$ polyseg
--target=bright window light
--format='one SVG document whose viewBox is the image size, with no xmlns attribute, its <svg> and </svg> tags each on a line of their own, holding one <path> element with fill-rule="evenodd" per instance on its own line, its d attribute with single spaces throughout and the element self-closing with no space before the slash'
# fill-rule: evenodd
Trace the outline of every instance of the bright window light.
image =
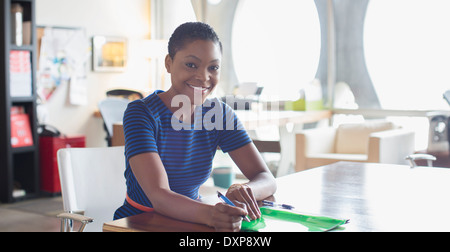
<svg viewBox="0 0 450 252">
<path fill-rule="evenodd" d="M 214 5 L 220 4 L 219 3 L 223 0 L 208 0 L 208 3 Z"/>
<path fill-rule="evenodd" d="M 450 109 L 442 97 L 443 93 L 450 88 L 450 35 L 449 31 L 450 17 L 450 1 L 446 0 L 378 0 L 369 2 L 365 23 L 364 44 L 367 67 L 381 104 L 384 109 L 400 109 L 421 110 Z"/>
<path fill-rule="evenodd" d="M 300 0 L 240 0 L 233 27 L 233 56 L 236 73 L 240 83 L 249 82 L 257 82 L 259 86 L 264 86 L 264 94 L 273 99 L 296 99 L 302 86 L 312 81 L 315 77 L 319 61 L 321 44 L 320 25 L 317 11 L 314 1 Z"/>
</svg>

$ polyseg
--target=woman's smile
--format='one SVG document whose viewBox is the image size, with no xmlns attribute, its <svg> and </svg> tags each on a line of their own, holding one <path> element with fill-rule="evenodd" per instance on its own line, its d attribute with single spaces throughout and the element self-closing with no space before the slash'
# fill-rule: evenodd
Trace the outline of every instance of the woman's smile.
<svg viewBox="0 0 450 252">
<path fill-rule="evenodd" d="M 212 87 L 207 87 L 195 86 L 188 83 L 186 83 L 186 85 L 194 90 L 194 91 L 201 92 L 204 94 L 206 94 L 211 88 Z"/>
</svg>

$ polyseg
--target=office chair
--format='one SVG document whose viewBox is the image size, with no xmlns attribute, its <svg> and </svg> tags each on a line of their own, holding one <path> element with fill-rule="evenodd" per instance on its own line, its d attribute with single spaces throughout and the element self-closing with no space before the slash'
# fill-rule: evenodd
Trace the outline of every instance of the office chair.
<svg viewBox="0 0 450 252">
<path fill-rule="evenodd" d="M 104 127 L 107 134 L 106 139 L 109 147 L 111 145 L 111 140 L 113 133 L 113 124 L 118 122 L 122 122 L 124 113 L 126 109 L 128 104 L 130 101 L 127 99 L 109 97 L 99 102 L 98 106 L 101 114 L 104 121 Z"/>
<path fill-rule="evenodd" d="M 450 116 L 447 121 L 447 135 L 449 147 L 449 156 L 450 154 Z M 443 95 L 444 99 L 446 100 L 449 105 L 450 105 L 450 90 L 447 90 Z"/>
<path fill-rule="evenodd" d="M 142 99 L 144 97 L 142 93 L 136 90 L 128 89 L 111 89 L 113 90 L 108 90 L 106 93 L 107 97 L 119 97 L 130 100 L 131 101 L 138 99 Z"/>
<path fill-rule="evenodd" d="M 57 153 L 57 157 L 62 193 L 64 212 L 58 216 L 61 220 L 61 232 L 70 232 L 74 230 L 73 221 L 81 222 L 81 226 L 78 231 L 102 232 L 103 223 L 112 221 L 115 210 L 123 204 L 126 194 L 126 184 L 124 176 L 125 167 L 124 146 L 116 147 L 90 148 L 72 148 L 60 149 Z"/>
<path fill-rule="evenodd" d="M 443 95 L 443 97 L 449 104 L 450 106 L 450 90 L 447 90 Z"/>
<path fill-rule="evenodd" d="M 430 123 L 430 129 L 433 125 L 433 122 L 439 122 L 435 124 L 439 124 L 446 125 L 444 126 L 448 129 L 446 133 L 444 133 L 444 129 L 441 131 L 435 130 L 434 134 L 433 132 L 433 137 L 435 137 L 438 139 L 443 139 L 447 138 L 449 142 L 449 147 L 450 145 L 450 117 L 447 117 L 443 115 L 439 115 L 432 118 L 432 119 Z M 406 158 L 404 158 L 410 162 L 411 169 L 412 168 L 418 167 L 416 161 L 425 160 L 427 161 L 427 165 L 428 167 L 432 167 L 433 165 L 433 161 L 435 161 L 438 159 L 434 156 L 429 154 L 413 154 L 406 156 Z M 450 89 L 443 94 L 443 98 L 450 104 Z M 444 135 L 447 134 L 447 136 Z M 432 137 L 431 134 L 430 137 Z"/>
</svg>

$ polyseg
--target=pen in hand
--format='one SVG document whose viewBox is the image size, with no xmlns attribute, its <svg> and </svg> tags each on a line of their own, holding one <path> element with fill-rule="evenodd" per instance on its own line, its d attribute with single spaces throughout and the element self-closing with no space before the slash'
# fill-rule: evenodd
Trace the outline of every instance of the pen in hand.
<svg viewBox="0 0 450 252">
<path fill-rule="evenodd" d="M 236 205 L 234 204 L 226 197 L 218 191 L 217 190 L 218 196 L 224 203 L 225 203 L 231 206 L 236 207 Z M 246 216 L 242 216 L 243 218 L 246 222 L 250 222 L 250 219 Z"/>
</svg>

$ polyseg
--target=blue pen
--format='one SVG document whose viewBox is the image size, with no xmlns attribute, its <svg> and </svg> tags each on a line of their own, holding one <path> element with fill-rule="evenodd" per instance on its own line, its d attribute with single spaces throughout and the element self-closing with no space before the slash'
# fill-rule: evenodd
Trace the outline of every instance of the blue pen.
<svg viewBox="0 0 450 252">
<path fill-rule="evenodd" d="M 218 196 L 218 197 L 224 201 L 224 203 L 225 203 L 231 206 L 236 207 L 229 199 L 218 191 L 217 190 Z M 250 222 L 249 218 L 246 216 L 242 216 L 245 221 Z"/>
<path fill-rule="evenodd" d="M 281 204 L 270 201 L 264 200 L 262 201 L 263 205 L 264 206 L 279 207 L 279 208 L 291 210 L 295 208 L 294 207 L 290 205 L 285 204 Z"/>
</svg>

